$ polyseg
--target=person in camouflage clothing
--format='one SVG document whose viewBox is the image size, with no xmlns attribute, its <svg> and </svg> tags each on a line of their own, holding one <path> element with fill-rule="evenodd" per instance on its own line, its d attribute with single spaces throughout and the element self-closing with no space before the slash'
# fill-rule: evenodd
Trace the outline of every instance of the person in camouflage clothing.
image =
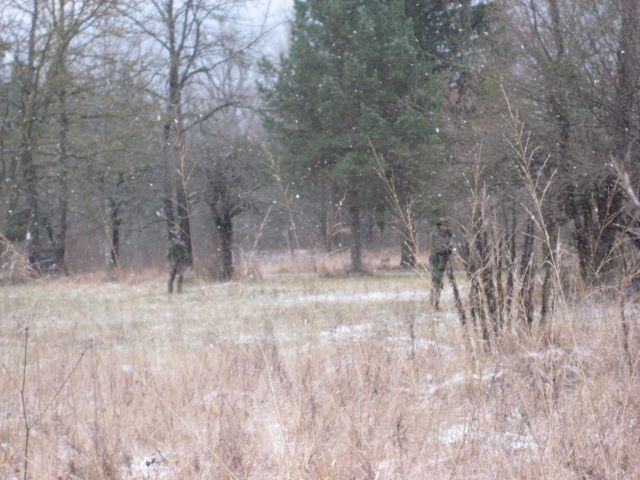
<svg viewBox="0 0 640 480">
<path fill-rule="evenodd" d="M 177 279 L 177 293 L 182 293 L 183 276 L 185 271 L 190 265 L 189 255 L 187 246 L 183 239 L 179 229 L 172 229 L 170 233 L 170 238 L 168 256 L 170 267 L 170 273 L 168 283 L 168 292 L 169 294 L 173 293 L 173 285 L 174 279 Z"/>
<path fill-rule="evenodd" d="M 441 292 L 443 285 L 443 280 L 452 250 L 452 234 L 446 219 L 440 218 L 436 224 L 437 228 L 431 235 L 430 250 L 430 259 L 432 286 L 431 295 L 431 303 L 435 311 L 438 311 Z"/>
</svg>

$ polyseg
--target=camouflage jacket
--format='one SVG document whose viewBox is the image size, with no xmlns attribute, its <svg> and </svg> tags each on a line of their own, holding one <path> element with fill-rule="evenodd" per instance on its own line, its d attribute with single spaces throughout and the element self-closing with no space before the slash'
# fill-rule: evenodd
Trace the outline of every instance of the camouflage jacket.
<svg viewBox="0 0 640 480">
<path fill-rule="evenodd" d="M 443 232 L 439 229 L 432 232 L 430 240 L 430 256 L 443 255 L 447 255 L 452 252 L 453 242 L 453 236 L 451 232 Z"/>
<path fill-rule="evenodd" d="M 183 241 L 175 239 L 171 241 L 169 248 L 168 255 L 168 259 L 171 264 L 176 265 L 185 265 L 189 263 L 189 259 L 188 250 L 186 245 Z"/>
</svg>

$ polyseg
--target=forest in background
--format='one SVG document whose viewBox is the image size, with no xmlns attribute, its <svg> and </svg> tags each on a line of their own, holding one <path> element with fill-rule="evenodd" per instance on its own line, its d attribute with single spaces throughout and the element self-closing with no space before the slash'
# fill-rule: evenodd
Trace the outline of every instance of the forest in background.
<svg viewBox="0 0 640 480">
<path fill-rule="evenodd" d="M 222 279 L 232 278 L 239 251 L 255 248 L 281 250 L 349 248 L 352 272 L 363 270 L 362 249 L 393 246 L 402 252 L 401 265 L 413 268 L 435 218 L 450 217 L 464 241 L 461 252 L 468 270 L 498 275 L 505 267 L 495 254 L 519 268 L 523 283 L 536 271 L 546 286 L 561 255 L 570 255 L 586 284 L 603 284 L 633 270 L 638 246 L 637 200 L 640 111 L 639 5 L 636 0 L 456 1 L 434 0 L 297 0 L 293 6 L 288 49 L 275 59 L 264 55 L 269 27 L 247 28 L 240 13 L 250 3 L 237 0 L 169 0 L 146 2 L 107 0 L 6 0 L 0 33 L 0 227 L 4 270 L 14 268 L 17 253 L 30 257 L 32 268 L 68 272 L 164 265 L 170 228 L 178 228 L 185 237 L 197 271 Z"/>
<path fill-rule="evenodd" d="M 0 475 L 7 478 L 131 479 L 144 478 L 640 478 L 640 410 L 638 329 L 640 181 L 640 55 L 639 0 L 294 0 L 287 47 L 274 56 L 273 34 L 278 28 L 253 0 L 0 0 L 0 398 Z M 452 262 L 426 261 L 430 232 L 443 216 L 455 234 Z M 170 293 L 186 250 L 194 267 L 181 296 L 168 295 L 161 272 L 180 238 L 186 241 L 171 272 Z"/>
</svg>

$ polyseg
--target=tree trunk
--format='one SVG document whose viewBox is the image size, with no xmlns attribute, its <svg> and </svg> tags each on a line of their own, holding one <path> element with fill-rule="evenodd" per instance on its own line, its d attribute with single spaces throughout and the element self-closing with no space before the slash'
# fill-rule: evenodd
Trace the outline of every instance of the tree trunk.
<svg viewBox="0 0 640 480">
<path fill-rule="evenodd" d="M 27 198 L 27 206 L 29 214 L 28 227 L 28 249 L 30 254 L 39 251 L 41 248 L 39 219 L 39 207 L 37 186 L 38 182 L 36 167 L 33 163 L 32 146 L 29 145 L 24 148 L 21 160 L 23 167 L 24 176 Z M 24 141 L 30 142 L 30 138 Z"/>
<path fill-rule="evenodd" d="M 504 237 L 504 234 L 498 234 L 497 244 L 494 248 L 494 261 L 496 272 L 496 297 L 498 312 L 497 334 L 502 331 L 504 323 L 504 309 L 505 303 L 503 283 L 502 275 L 504 266 L 504 260 L 506 256 Z"/>
<path fill-rule="evenodd" d="M 163 192 L 163 211 L 165 219 L 167 223 L 167 237 L 170 241 L 170 230 L 175 227 L 174 200 L 174 193 L 173 188 L 174 180 L 174 170 L 172 156 L 171 140 L 172 134 L 172 127 L 170 122 L 166 122 L 163 128 L 163 155 L 164 159 Z"/>
<path fill-rule="evenodd" d="M 483 214 L 479 209 L 474 212 L 472 219 L 473 237 L 472 248 L 475 248 L 478 258 L 479 265 L 474 272 L 474 276 L 477 278 L 479 294 L 486 304 L 490 319 L 493 325 L 494 331 L 497 335 L 499 322 L 497 317 L 496 292 L 493 276 L 493 269 L 491 265 L 492 257 L 488 247 L 488 235 L 484 221 Z M 485 321 L 486 317 L 480 317 Z"/>
<path fill-rule="evenodd" d="M 183 181 L 183 173 L 182 170 L 177 182 L 176 189 L 177 210 L 179 225 L 183 240 L 186 244 L 189 263 L 193 265 L 193 248 L 191 231 L 190 212 L 188 201 L 188 195 L 185 184 Z"/>
<path fill-rule="evenodd" d="M 637 116 L 640 115 L 640 106 L 638 106 L 640 82 L 638 81 L 640 56 L 640 18 L 638 0 L 621 0 L 621 6 L 623 10 L 618 44 L 618 68 L 616 82 L 616 101 L 613 111 L 613 124 L 615 128 L 614 139 L 614 154 L 618 159 L 634 169 L 634 177 L 638 172 L 638 133 Z"/>
<path fill-rule="evenodd" d="M 18 157 L 5 147 L 5 139 L 8 138 L 8 132 L 12 125 L 9 111 L 10 103 L 6 97 L 2 100 L 5 105 L 2 122 L 0 129 L 0 163 L 3 169 L 0 173 L 1 177 L 4 181 L 0 188 L 1 209 L 0 218 L 0 232 L 6 236 L 12 222 L 11 218 L 15 213 L 17 205 L 18 195 L 17 170 L 18 172 Z"/>
<path fill-rule="evenodd" d="M 121 171 L 117 171 L 116 182 L 113 196 L 107 198 L 107 212 L 108 216 L 107 221 L 108 223 L 105 227 L 108 244 L 108 249 L 107 268 L 112 269 L 120 268 L 120 245 L 121 235 L 120 228 L 122 221 L 120 213 L 124 202 L 120 196 L 120 191 L 123 187 L 125 182 L 125 174 Z"/>
<path fill-rule="evenodd" d="M 115 205 L 112 198 L 110 200 L 112 206 L 110 214 L 110 227 L 111 231 L 110 254 L 110 261 L 109 265 L 112 270 L 120 267 L 120 232 L 119 228 L 121 223 L 119 216 L 119 206 Z"/>
<path fill-rule="evenodd" d="M 588 193 L 578 194 L 575 186 L 570 184 L 567 189 L 567 200 L 566 204 L 568 217 L 572 219 L 574 223 L 574 240 L 578 256 L 581 278 L 587 283 L 591 277 L 591 270 L 590 263 L 591 253 L 590 238 L 591 210 L 590 199 Z"/>
<path fill-rule="evenodd" d="M 368 212 L 365 217 L 364 234 L 364 240 L 366 246 L 371 247 L 373 243 L 374 239 L 374 227 L 375 227 L 373 215 Z"/>
<path fill-rule="evenodd" d="M 362 256 L 361 220 L 360 211 L 360 202 L 359 193 L 353 189 L 349 194 L 349 216 L 351 236 L 351 271 L 354 273 L 363 273 Z"/>
<path fill-rule="evenodd" d="M 108 269 L 115 269 L 120 267 L 120 232 L 119 228 L 121 224 L 121 220 L 119 215 L 120 205 L 118 201 L 112 197 L 108 199 L 109 211 L 109 223 L 108 228 L 109 242 L 108 246 L 109 250 L 108 257 Z"/>
<path fill-rule="evenodd" d="M 62 269 L 66 275 L 68 274 L 66 263 L 66 241 L 68 226 L 68 216 L 69 194 L 67 163 L 67 152 L 68 136 L 70 123 L 67 113 L 66 90 L 64 87 L 65 78 L 61 75 L 57 80 L 60 84 L 60 89 L 58 93 L 59 112 L 59 137 L 58 142 L 59 154 L 58 158 L 59 180 L 59 199 L 58 210 L 59 222 L 57 234 L 55 236 L 55 243 L 53 246 L 61 255 L 60 261 Z M 66 71 L 61 67 L 61 73 Z"/>
<path fill-rule="evenodd" d="M 510 207 L 511 219 L 505 209 L 503 212 L 504 224 L 507 231 L 507 236 L 505 243 L 507 253 L 506 259 L 508 257 L 506 277 L 506 286 L 505 317 L 509 319 L 512 312 L 512 307 L 514 300 L 514 287 L 515 285 L 514 272 L 517 256 L 517 247 L 516 234 L 517 220 L 515 202 L 514 198 Z"/>
<path fill-rule="evenodd" d="M 330 202 L 330 198 L 328 198 L 327 192 L 326 181 L 321 181 L 320 202 L 320 208 L 318 212 L 317 222 L 319 230 L 319 235 L 322 240 L 322 244 L 325 252 L 329 252 L 331 248 L 331 244 L 329 236 L 329 230 L 328 226 L 329 222 L 328 211 L 329 213 L 328 203 Z"/>
<path fill-rule="evenodd" d="M 180 56 L 182 47 L 176 39 L 176 19 L 172 0 L 169 0 L 166 5 L 166 22 L 168 30 L 168 45 L 169 59 L 167 116 L 164 127 L 164 153 L 165 157 L 164 204 L 165 215 L 169 231 L 174 228 L 179 228 L 183 240 L 187 246 L 188 260 L 192 265 L 193 255 L 189 202 L 186 182 L 184 141 L 185 133 L 183 129 L 182 106 L 181 102 L 183 85 L 180 80 Z"/>
<path fill-rule="evenodd" d="M 24 178 L 27 201 L 27 206 L 29 218 L 28 223 L 28 248 L 30 256 L 41 249 L 39 226 L 38 184 L 37 171 L 34 161 L 33 154 L 36 142 L 35 136 L 36 108 L 36 76 L 35 61 L 36 33 L 40 8 L 38 0 L 34 0 L 31 15 L 31 24 L 29 38 L 27 64 L 24 68 L 24 72 L 22 76 L 21 105 L 22 118 L 21 125 L 21 147 L 20 160 Z"/>
<path fill-rule="evenodd" d="M 527 223 L 523 244 L 519 275 L 521 279 L 521 283 L 519 295 L 520 306 L 525 319 L 530 328 L 533 324 L 533 307 L 532 296 L 534 284 L 533 279 L 533 263 L 532 259 L 534 247 L 534 243 L 535 223 L 533 219 L 529 219 Z"/>
<path fill-rule="evenodd" d="M 617 224 L 621 212 L 623 207 L 624 195 L 620 184 L 616 175 L 610 174 L 600 185 L 597 194 L 597 211 L 598 229 L 597 236 L 594 240 L 593 263 L 593 270 L 598 282 L 606 281 L 613 268 L 615 255 L 614 250 L 616 241 L 619 231 Z"/>
<path fill-rule="evenodd" d="M 169 232 L 172 228 L 179 228 L 183 239 L 187 247 L 189 261 L 192 262 L 193 247 L 192 242 L 189 202 L 186 181 L 186 175 L 183 156 L 184 134 L 182 130 L 180 108 L 176 102 L 180 102 L 180 91 L 172 91 L 169 97 L 173 99 L 170 103 L 168 111 L 168 120 L 164 127 L 164 152 L 165 160 L 164 193 L 164 212 Z"/>
<path fill-rule="evenodd" d="M 223 280 L 229 280 L 233 277 L 234 271 L 233 262 L 232 247 L 233 225 L 231 216 L 226 212 L 221 216 L 216 216 L 215 221 L 220 240 L 221 270 L 221 276 Z"/>
<path fill-rule="evenodd" d="M 554 255 L 554 245 L 556 244 L 558 237 L 558 224 L 552 219 L 547 219 L 546 222 L 547 228 L 549 232 L 550 245 L 544 245 L 544 249 L 546 253 L 543 269 L 544 274 L 543 279 L 541 297 L 540 320 L 541 325 L 545 323 L 551 310 L 552 304 L 552 298 L 551 294 L 552 286 L 552 277 L 553 269 L 556 267 Z"/>
</svg>

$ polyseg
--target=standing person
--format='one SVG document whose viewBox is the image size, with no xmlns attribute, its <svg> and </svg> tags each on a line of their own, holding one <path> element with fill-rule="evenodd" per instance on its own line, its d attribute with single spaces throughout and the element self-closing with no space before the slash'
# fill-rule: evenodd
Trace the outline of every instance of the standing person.
<svg viewBox="0 0 640 480">
<path fill-rule="evenodd" d="M 170 232 L 170 242 L 168 254 L 168 258 L 170 266 L 170 273 L 168 283 L 168 292 L 169 294 L 173 293 L 173 282 L 177 277 L 177 293 L 182 293 L 183 275 L 190 263 L 188 250 L 186 244 L 182 238 L 181 231 L 177 228 L 173 228 Z"/>
<path fill-rule="evenodd" d="M 432 286 L 431 295 L 431 303 L 435 311 L 439 311 L 439 304 L 441 292 L 443 285 L 443 280 L 452 250 L 452 234 L 449 228 L 448 221 L 444 218 L 440 218 L 436 224 L 436 230 L 431 234 L 430 251 L 430 259 Z"/>
</svg>

